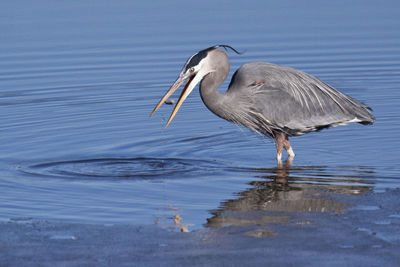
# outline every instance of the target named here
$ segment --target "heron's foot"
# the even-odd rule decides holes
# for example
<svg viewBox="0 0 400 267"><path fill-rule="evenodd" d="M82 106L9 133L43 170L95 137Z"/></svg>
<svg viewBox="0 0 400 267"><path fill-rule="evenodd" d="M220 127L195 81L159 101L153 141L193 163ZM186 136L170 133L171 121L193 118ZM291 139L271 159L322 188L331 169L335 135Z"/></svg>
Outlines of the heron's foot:
<svg viewBox="0 0 400 267"><path fill-rule="evenodd" d="M288 159L290 163L292 162L295 155L289 141L287 134L286 134L282 132L281 133L277 133L275 136L275 140L277 153L277 159L278 165L282 165L282 152L284 148L286 150L288 155Z"/></svg>
<svg viewBox="0 0 400 267"><path fill-rule="evenodd" d="M277 159L278 165L281 164L282 164L282 153L279 153L278 151L277 155Z"/></svg>
<svg viewBox="0 0 400 267"><path fill-rule="evenodd" d="M293 151L292 147L290 147L287 149L288 157L288 158L292 158L293 159L295 155L294 151Z"/></svg>
<svg viewBox="0 0 400 267"><path fill-rule="evenodd" d="M277 157L277 164L278 168L285 167L290 167L293 161L295 154L294 155L293 151L292 149L290 154L288 150L288 156L284 163L282 163L282 156L281 152L280 155L278 152Z"/></svg>
<svg viewBox="0 0 400 267"><path fill-rule="evenodd" d="M291 166L294 158L294 154L293 152L293 156L289 155L284 164L284 165L286 168Z"/></svg>
<svg viewBox="0 0 400 267"><path fill-rule="evenodd" d="M290 158L292 161L295 156L295 154L292 148L293 147L288 147L290 148L286 149L288 155L288 159ZM278 162L282 161L282 149L281 149L277 151L277 160Z"/></svg>

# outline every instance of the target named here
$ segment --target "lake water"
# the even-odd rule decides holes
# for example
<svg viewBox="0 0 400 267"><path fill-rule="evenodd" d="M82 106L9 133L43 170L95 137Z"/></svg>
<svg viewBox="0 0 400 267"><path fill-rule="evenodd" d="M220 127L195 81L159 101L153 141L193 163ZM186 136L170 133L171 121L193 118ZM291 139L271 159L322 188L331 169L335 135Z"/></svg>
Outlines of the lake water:
<svg viewBox="0 0 400 267"><path fill-rule="evenodd" d="M0 220L40 219L69 222L112 224L172 224L174 216L179 214L190 229L218 225L218 214L228 209L262 209L263 203L272 203L271 211L298 211L303 209L289 204L303 201L309 210L319 209L317 205L308 203L307 193L317 188L324 188L332 193L356 196L400 187L400 103L400 5L398 1L330 1L247 1L240 3L207 1L173 1L7 1L1 4L0 13ZM356 124L334 128L290 139L297 157L291 167L281 169L276 166L274 143L214 116L203 104L196 89L184 104L168 128L164 127L173 107L165 104L151 119L148 115L179 73L184 62L195 52L216 44L228 44L245 53L241 56L230 52L231 74L220 90L227 88L232 73L243 64L252 61L266 61L290 66L312 74L373 108L376 122L372 127ZM340 204L327 203L322 194L319 198L326 212L344 209ZM178 93L171 98L177 100Z"/></svg>

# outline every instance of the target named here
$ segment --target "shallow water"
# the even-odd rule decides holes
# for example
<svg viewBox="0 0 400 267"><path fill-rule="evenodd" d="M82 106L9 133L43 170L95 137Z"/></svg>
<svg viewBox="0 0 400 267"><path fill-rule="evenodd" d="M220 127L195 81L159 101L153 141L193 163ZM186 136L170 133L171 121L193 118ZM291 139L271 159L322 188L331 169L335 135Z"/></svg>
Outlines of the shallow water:
<svg viewBox="0 0 400 267"><path fill-rule="evenodd" d="M18 3L9 1L0 8L0 112L1 116L0 155L0 220L29 218L89 223L113 223L142 224L171 222L174 215L179 214L191 229L214 224L219 213L238 205L245 209L261 209L260 203L278 203L275 210L290 211L299 209L288 204L287 200L308 201L307 192L321 187L337 194L358 195L400 187L399 147L400 111L400 21L398 17L400 6L396 1L385 1L385 5L370 1L323 3L312 1L304 4L285 1L267 3L252 1L241 4L205 2L201 4L186 1L137 3L132 1L106 2L57 2L45 1ZM295 67L314 75L373 108L376 122L373 126L351 125L338 127L291 139L297 157L290 168L276 168L274 143L270 140L262 138L215 116L203 105L197 90L192 93L168 128L164 128L173 106L164 105L151 119L148 115L176 77L187 58L200 49L224 42L246 53L241 56L229 52L232 70L236 70L241 64L252 61L266 61ZM329 212L346 209L345 205L322 202ZM231 74L221 90L227 87ZM306 207L313 209L315 203Z"/></svg>

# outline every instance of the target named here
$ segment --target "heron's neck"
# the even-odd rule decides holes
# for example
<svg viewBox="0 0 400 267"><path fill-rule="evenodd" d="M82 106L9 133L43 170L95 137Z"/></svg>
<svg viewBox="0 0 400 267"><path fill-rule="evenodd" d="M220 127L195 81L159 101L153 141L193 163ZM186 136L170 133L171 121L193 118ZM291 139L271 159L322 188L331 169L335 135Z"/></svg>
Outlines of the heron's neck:
<svg viewBox="0 0 400 267"><path fill-rule="evenodd" d="M212 111L216 115L225 119L228 119L227 109L226 102L227 94L222 94L218 92L218 87L221 85L228 75L229 69L220 69L217 71L209 74L205 76L201 82L200 87L200 94L203 101L207 108Z"/></svg>

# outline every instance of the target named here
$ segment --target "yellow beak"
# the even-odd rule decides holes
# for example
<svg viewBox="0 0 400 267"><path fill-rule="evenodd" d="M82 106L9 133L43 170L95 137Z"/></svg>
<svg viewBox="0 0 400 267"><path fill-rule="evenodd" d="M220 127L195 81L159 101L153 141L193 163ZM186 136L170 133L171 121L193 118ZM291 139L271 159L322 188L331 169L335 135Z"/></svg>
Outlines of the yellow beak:
<svg viewBox="0 0 400 267"><path fill-rule="evenodd" d="M174 117L182 104L189 94L190 94L191 90L188 90L188 88L193 79L194 79L195 75L193 75L189 77L189 79L184 88L177 103L174 108L166 125L166 127L167 127ZM165 101L176 91L187 78L181 78L179 77L161 99L156 106L152 112L150 116L152 116Z"/></svg>

